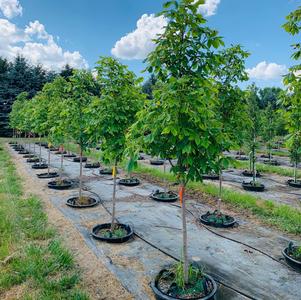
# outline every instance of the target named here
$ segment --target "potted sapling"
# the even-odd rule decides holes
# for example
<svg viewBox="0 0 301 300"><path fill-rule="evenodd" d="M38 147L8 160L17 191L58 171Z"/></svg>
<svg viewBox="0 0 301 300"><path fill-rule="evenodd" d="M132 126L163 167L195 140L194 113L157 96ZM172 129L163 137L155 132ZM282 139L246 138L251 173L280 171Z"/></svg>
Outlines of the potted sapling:
<svg viewBox="0 0 301 300"><path fill-rule="evenodd" d="M130 71L123 65L113 58L101 58L96 66L97 74L97 80L102 88L101 97L95 101L91 107L92 114L95 116L96 124L98 135L95 137L97 141L101 140L101 151L102 161L113 166L112 218L110 223L99 224L93 227L92 234L94 238L103 241L115 243L120 243L128 241L133 234L133 230L130 225L119 223L116 218L116 200L117 178L117 166L125 156L126 144L126 135L129 128L135 120L136 114L143 104L144 95L142 94L140 85L141 79L137 79L134 73Z"/></svg>
<svg viewBox="0 0 301 300"><path fill-rule="evenodd" d="M168 22L164 32L155 40L156 48L147 58L148 65L147 70L155 75L159 83L158 88L153 93L154 100L146 100L144 107L138 114L136 123L131 127L129 138L135 140L138 149L147 149L148 153L154 157L167 157L173 160L171 171L176 177L179 184L179 195L181 215L182 235L182 246L179 252L180 261L162 268L150 283L156 299L213 299L218 287L213 278L204 273L202 266L191 262L188 253L188 238L185 191L189 182L194 181L202 181L202 175L217 168L216 163L224 138L215 108L215 104L217 100L216 83L212 76L214 68L219 64L220 59L215 50L224 44L216 31L204 26L206 21L198 11L199 1L186 1L170 1L165 4L162 14Z"/></svg>

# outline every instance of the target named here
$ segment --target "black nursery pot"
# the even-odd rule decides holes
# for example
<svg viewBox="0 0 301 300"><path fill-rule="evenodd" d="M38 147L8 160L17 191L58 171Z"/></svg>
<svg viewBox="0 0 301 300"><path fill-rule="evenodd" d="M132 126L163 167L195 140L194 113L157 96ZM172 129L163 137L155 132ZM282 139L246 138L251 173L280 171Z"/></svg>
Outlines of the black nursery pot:
<svg viewBox="0 0 301 300"><path fill-rule="evenodd" d="M16 153L17 152L21 152L24 151L24 148L22 147L19 147L15 148Z"/></svg>
<svg viewBox="0 0 301 300"><path fill-rule="evenodd" d="M289 247L285 247L287 248L283 249L282 253L286 260L288 264L294 268L295 269L299 271L301 271L301 260L297 260L291 256L289 254ZM297 248L295 245L293 248Z"/></svg>
<svg viewBox="0 0 301 300"><path fill-rule="evenodd" d="M73 162L80 162L80 157L75 157L74 159L73 157ZM87 157L82 157L82 162L86 162L87 161Z"/></svg>
<svg viewBox="0 0 301 300"><path fill-rule="evenodd" d="M140 184L140 180L137 178L123 178L125 179L120 179L118 182L119 185L130 186L130 187L139 185Z"/></svg>
<svg viewBox="0 0 301 300"><path fill-rule="evenodd" d="M119 238L113 237L105 237L98 234L101 229L108 229L111 227L111 223L106 223L102 224L99 224L93 227L92 230L92 236L96 239L110 243L123 243L128 241L133 235L133 230L129 225L123 224L116 224L116 226L118 226L124 229L127 233L124 237L117 237Z"/></svg>
<svg viewBox="0 0 301 300"><path fill-rule="evenodd" d="M48 182L48 188L58 190L65 190L71 188L72 184L73 183L69 180L63 179L60 183L58 180L54 181L52 181Z"/></svg>
<svg viewBox="0 0 301 300"><path fill-rule="evenodd" d="M236 156L235 158L236 160L247 161L248 159L248 157L244 156Z"/></svg>
<svg viewBox="0 0 301 300"><path fill-rule="evenodd" d="M249 191L259 192L263 192L265 188L266 187L262 184L258 185L257 186L252 184L252 182L243 182L242 185L243 189Z"/></svg>
<svg viewBox="0 0 301 300"><path fill-rule="evenodd" d="M50 173L45 173L37 174L37 177L41 179L46 179L59 177L59 174L56 172L48 172Z"/></svg>
<svg viewBox="0 0 301 300"><path fill-rule="evenodd" d="M49 148L48 143L44 142L42 142L41 145L42 146L46 148ZM40 144L38 143L37 143L38 145Z"/></svg>
<svg viewBox="0 0 301 300"><path fill-rule="evenodd" d="M234 226L236 222L235 218L228 215L220 214L220 218L217 211L215 211L212 213L208 212L200 217L200 222L206 225L219 228L227 228L232 227Z"/></svg>
<svg viewBox="0 0 301 300"><path fill-rule="evenodd" d="M57 155L64 155L68 153L65 151L58 151L54 153Z"/></svg>
<svg viewBox="0 0 301 300"><path fill-rule="evenodd" d="M150 160L150 164L153 165L158 165L156 166L160 165L164 165L164 161L162 160Z"/></svg>
<svg viewBox="0 0 301 300"><path fill-rule="evenodd" d="M36 163L32 165L32 169L47 169L48 167L49 166L45 163Z"/></svg>
<svg viewBox="0 0 301 300"><path fill-rule="evenodd" d="M301 188L301 181L299 180L298 179L295 183L294 179L289 179L287 182L288 185L295 188Z"/></svg>
<svg viewBox="0 0 301 300"><path fill-rule="evenodd" d="M21 150L23 151L19 151L18 154L22 155L26 155L29 154L29 151L25 150Z"/></svg>
<svg viewBox="0 0 301 300"><path fill-rule="evenodd" d="M159 281L162 276L167 270L166 268L163 268L152 281L151 283L151 287L154 293L157 300L173 300L177 299L184 300L184 298L175 297L168 295L165 293L163 293L159 286ZM217 291L217 285L213 278L205 273L206 282L207 286L209 285L211 286L211 290L207 295L203 297L191 298L187 298L185 299L194 300L213 300L215 299L215 295Z"/></svg>
<svg viewBox="0 0 301 300"><path fill-rule="evenodd" d="M253 172L248 170L244 170L242 173L243 176L248 177L253 177ZM261 177L262 176L261 173L257 172L256 173L256 177Z"/></svg>
<svg viewBox="0 0 301 300"><path fill-rule="evenodd" d="M92 169L99 168L100 167L100 163L98 162L94 163L86 163L84 167L85 168Z"/></svg>
<svg viewBox="0 0 301 300"><path fill-rule="evenodd" d="M103 168L105 169L100 169L99 172L101 175L112 175L113 170L110 168Z"/></svg>
<svg viewBox="0 0 301 300"><path fill-rule="evenodd" d="M91 197L84 197L87 199L87 203L86 204L82 204L78 201L79 199L79 197L71 197L73 198L69 198L66 202L66 205L73 208L87 208L95 206L99 203L99 201Z"/></svg>
<svg viewBox="0 0 301 300"><path fill-rule="evenodd" d="M268 160L264 160L264 164L266 164L274 166L278 166L281 164L276 160L270 160L272 161Z"/></svg>
<svg viewBox="0 0 301 300"><path fill-rule="evenodd" d="M265 154L263 154L259 157L264 158L270 158L269 155Z"/></svg>
<svg viewBox="0 0 301 300"><path fill-rule="evenodd" d="M149 196L154 200L162 202L174 202L178 200L178 195L175 193L171 191L167 192L168 193L162 192L161 192L158 190L156 191Z"/></svg>
<svg viewBox="0 0 301 300"><path fill-rule="evenodd" d="M25 161L27 162L30 163L38 163L39 162L39 158L37 157L31 157L33 158L29 158Z"/></svg>
<svg viewBox="0 0 301 300"><path fill-rule="evenodd" d="M59 151L59 148L54 148L56 147L48 149L52 152Z"/></svg>
<svg viewBox="0 0 301 300"><path fill-rule="evenodd" d="M203 180L204 179L211 180L219 180L219 175L217 174L206 174L202 175Z"/></svg>
<svg viewBox="0 0 301 300"><path fill-rule="evenodd" d="M74 158L77 156L74 154L64 154L64 157L67 158Z"/></svg>
<svg viewBox="0 0 301 300"><path fill-rule="evenodd" d="M27 154L22 157L24 158L34 158L35 156L35 154Z"/></svg>

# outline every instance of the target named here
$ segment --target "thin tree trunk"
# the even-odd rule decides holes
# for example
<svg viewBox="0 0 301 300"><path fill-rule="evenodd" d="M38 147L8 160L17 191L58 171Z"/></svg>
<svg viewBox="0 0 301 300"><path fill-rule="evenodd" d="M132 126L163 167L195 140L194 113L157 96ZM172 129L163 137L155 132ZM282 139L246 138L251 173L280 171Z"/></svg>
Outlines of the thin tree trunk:
<svg viewBox="0 0 301 300"><path fill-rule="evenodd" d="M82 170L83 172L82 167L82 158L83 152L81 146L80 148L80 169L79 184L79 200L81 203L82 195Z"/></svg>
<svg viewBox="0 0 301 300"><path fill-rule="evenodd" d="M188 272L189 266L188 257L188 253L187 249L188 247L187 236L187 232L186 213L186 205L184 197L185 190L185 186L182 184L181 183L180 190L180 200L181 204L182 222L182 229L183 237L182 235L183 241L182 240L183 264L183 272L184 280L185 284L188 284Z"/></svg>
<svg viewBox="0 0 301 300"><path fill-rule="evenodd" d="M50 173L50 146L48 149L48 176Z"/></svg>
<svg viewBox="0 0 301 300"><path fill-rule="evenodd" d="M62 153L61 156L61 161L60 172L59 177L60 175L60 180L62 183L63 169L63 161L64 157Z"/></svg>
<svg viewBox="0 0 301 300"><path fill-rule="evenodd" d="M42 162L41 151L41 135L39 135L39 162L40 166Z"/></svg>
<svg viewBox="0 0 301 300"><path fill-rule="evenodd" d="M167 181L165 177L164 175L164 180L163 185L164 183L164 193L166 196L167 192ZM166 170L166 159L164 159L164 163L163 168L164 170L164 174L165 176Z"/></svg>
<svg viewBox="0 0 301 300"><path fill-rule="evenodd" d="M297 163L295 160L294 169L294 182L297 183Z"/></svg>
<svg viewBox="0 0 301 300"><path fill-rule="evenodd" d="M218 214L222 213L221 212L221 208L222 194L222 169L220 169L219 174L219 192L218 205L217 210L218 208Z"/></svg>
<svg viewBox="0 0 301 300"><path fill-rule="evenodd" d="M112 204L112 215L111 228L111 232L113 232L115 227L116 209L116 190L117 182L116 184L117 170L117 162L116 159L113 168L113 187Z"/></svg>

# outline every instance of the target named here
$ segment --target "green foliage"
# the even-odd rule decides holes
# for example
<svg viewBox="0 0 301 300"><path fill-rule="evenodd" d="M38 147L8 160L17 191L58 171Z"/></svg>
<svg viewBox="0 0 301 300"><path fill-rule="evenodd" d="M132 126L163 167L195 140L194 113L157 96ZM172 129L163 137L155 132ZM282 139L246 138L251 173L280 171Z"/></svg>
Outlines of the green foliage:
<svg viewBox="0 0 301 300"><path fill-rule="evenodd" d="M100 59L96 67L98 73L97 80L101 87L102 91L100 98L95 98L90 112L95 116L94 121L90 125L90 131L97 131L96 141L101 140L101 153L102 157L105 162L116 163L121 161L125 153L126 143L126 135L129 128L135 120L136 114L143 104L144 96L141 91L140 84L141 80L136 78L135 74L127 69L127 67L123 65L113 58L105 57Z"/></svg>
<svg viewBox="0 0 301 300"><path fill-rule="evenodd" d="M95 115L92 115L89 108L94 98L98 97L99 90L98 86L93 77L91 72L81 70L83 71L75 71L73 75L69 77L69 81L66 86L68 97L63 103L63 108L60 116L63 122L62 126L65 133L80 146L81 150L85 150L92 146L94 141L95 131L88 130ZM60 129L61 124L59 126Z"/></svg>
<svg viewBox="0 0 301 300"><path fill-rule="evenodd" d="M290 34L294 36L294 35L298 35L300 32L301 26L300 21L301 23L301 7L297 7L299 8L292 12L286 17L287 21L283 26L284 29ZM301 58L301 45L300 43L296 43L292 45L292 47L294 50L295 51L292 56L293 59L297 60Z"/></svg>
<svg viewBox="0 0 301 300"><path fill-rule="evenodd" d="M217 31L205 26L206 20L197 12L198 4L193 1L184 1L171 1L166 4L162 13L169 21L165 31L156 40L156 48L147 58L148 65L147 70L155 75L158 81L157 87L153 94L154 99L146 101L144 108L138 115L138 120L131 129L130 137L137 141L137 145L153 156L165 158L177 158L177 164L172 167L172 170L180 179L184 185L190 180L202 180L202 174L217 168L216 159L220 152L220 147L224 142L224 137L221 130L221 124L217 119L215 109L218 99L218 89L212 77L216 69L221 63L221 57L215 50L224 44Z"/></svg>

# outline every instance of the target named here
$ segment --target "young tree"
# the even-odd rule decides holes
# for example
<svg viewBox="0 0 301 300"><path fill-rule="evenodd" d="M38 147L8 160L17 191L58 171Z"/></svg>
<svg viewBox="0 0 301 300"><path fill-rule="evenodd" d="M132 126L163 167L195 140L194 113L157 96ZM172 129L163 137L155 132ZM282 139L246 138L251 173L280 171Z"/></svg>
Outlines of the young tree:
<svg viewBox="0 0 301 300"><path fill-rule="evenodd" d="M62 114L66 106L66 102L69 96L67 91L68 84L66 80L62 77L58 75L52 83L48 84L48 95L50 103L48 113L48 121L50 129L49 132L49 139L53 144L60 145L61 155L60 178L60 182L62 182L63 169L64 155L64 144L67 138L67 129L64 127L66 124L63 119Z"/></svg>
<svg viewBox="0 0 301 300"><path fill-rule="evenodd" d="M95 135L94 131L88 131L87 129L93 121L93 116L89 111L89 107L97 90L97 85L91 73L87 71L81 70L82 71L77 71L69 78L69 82L67 86L68 99L64 103L64 108L61 113L61 117L63 121L63 127L69 137L79 146L80 156L79 194L77 204L82 205L87 204L88 198L82 196L82 189L83 177L82 179L83 168L82 164L83 152L92 146L93 136Z"/></svg>
<svg viewBox="0 0 301 300"><path fill-rule="evenodd" d="M97 80L101 87L102 91L100 99L96 99L93 108L93 113L97 122L97 127L98 136L96 136L96 141L101 140L101 149L102 159L113 166L113 184L112 210L111 233L113 233L115 228L116 210L116 180L117 166L121 161L125 154L126 144L126 134L130 126L134 123L136 114L142 105L144 97L140 87L141 79L137 79L134 73L129 71L127 67L123 65L113 58L101 58L96 66L97 74Z"/></svg>
<svg viewBox="0 0 301 300"><path fill-rule="evenodd" d="M176 163L172 165L171 171L176 175L180 184L180 190L179 194L182 210L183 241L182 250L182 262L185 287L189 280L188 270L189 266L187 244L186 209L184 194L188 181L202 181L202 174L217 168L217 161L224 138L221 129L221 124L216 115L215 107L218 100L217 96L218 92L216 83L212 77L213 71L220 63L220 57L214 50L223 45L222 38L218 36L218 32L205 26L206 21L198 11L198 5L204 1L182 0L184 1L168 1L162 14L169 21L165 31L156 39L156 49L147 57L148 71L155 74L156 78L160 81L159 87L154 93L154 100L146 101L144 108L138 115L138 120L131 129L131 137L138 139L136 144L141 144L151 155L165 158L176 159Z"/></svg>
<svg viewBox="0 0 301 300"><path fill-rule="evenodd" d="M248 80L248 76L245 70L245 60L249 55L249 53L243 50L240 45L236 45L229 48L225 49L220 52L221 64L215 71L215 77L217 81L218 91L218 101L216 105L216 112L220 122L221 122L221 131L224 136L224 143L220 143L220 155L218 159L219 189L219 196L217 210L217 216L221 216L222 182L222 172L223 168L227 167L230 159L223 154L224 151L229 151L231 147L240 142L238 138L241 135L238 133L248 126L246 120L246 104L244 100L243 94L237 85L240 82Z"/></svg>
<svg viewBox="0 0 301 300"><path fill-rule="evenodd" d="M247 145L249 149L250 153L250 170L252 174L252 178L251 185L255 186L257 185L256 174L256 151L258 147L258 137L261 131L261 115L260 110L258 104L258 89L254 84L247 88L246 92L247 104L247 110L248 118L250 123L248 127L247 136Z"/></svg>
<svg viewBox="0 0 301 300"><path fill-rule="evenodd" d="M271 103L269 103L263 113L263 126L262 135L263 139L266 144L268 157L269 158L269 162L271 162L272 156L272 151L273 141L276 135L277 123L277 121L276 116L277 118L276 112Z"/></svg>

